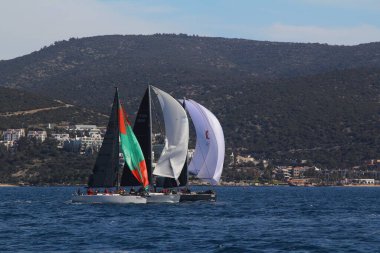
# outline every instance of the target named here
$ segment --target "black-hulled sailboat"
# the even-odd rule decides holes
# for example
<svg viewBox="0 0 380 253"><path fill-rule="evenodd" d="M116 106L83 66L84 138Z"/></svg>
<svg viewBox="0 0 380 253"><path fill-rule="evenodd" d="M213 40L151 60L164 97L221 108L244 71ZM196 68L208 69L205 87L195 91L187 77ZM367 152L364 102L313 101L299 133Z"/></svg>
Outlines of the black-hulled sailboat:
<svg viewBox="0 0 380 253"><path fill-rule="evenodd" d="M185 100L180 100L192 119L196 134L196 144L194 152L189 164L184 169L188 170L189 173L200 179L213 185L217 185L219 183L223 168L225 153L225 144L223 130L218 120L212 112L200 104L190 99L183 99ZM180 201L196 201L200 200L211 201L216 201L216 193L212 190L201 192L192 192L188 190L182 192Z"/></svg>
<svg viewBox="0 0 380 253"><path fill-rule="evenodd" d="M107 128L102 145L98 154L92 175L89 177L87 194L78 194L73 196L72 201L83 203L115 203L119 204L130 203L147 203L147 198L145 194L129 194L119 191L119 155L120 147L123 154L125 162L132 169L128 169L128 175L121 177L124 178L128 177L132 180L135 179L138 185L143 189L148 187L149 183L147 169L141 148L132 130L127 116L120 103L117 87ZM94 188L101 188L106 189L101 193L90 190ZM116 192L109 191L108 189L116 187Z"/></svg>

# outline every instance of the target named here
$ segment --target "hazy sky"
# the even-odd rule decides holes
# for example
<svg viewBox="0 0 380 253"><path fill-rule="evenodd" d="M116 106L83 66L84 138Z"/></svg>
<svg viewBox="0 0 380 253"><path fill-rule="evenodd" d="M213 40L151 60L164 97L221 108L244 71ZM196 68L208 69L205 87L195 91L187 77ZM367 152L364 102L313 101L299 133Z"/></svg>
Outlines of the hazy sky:
<svg viewBox="0 0 380 253"><path fill-rule="evenodd" d="M60 40L66 40L72 37L84 37L97 35L122 34L182 33L234 38L242 38L259 40L299 42L316 42L332 44L351 45L376 41L380 41L380 0L133 0L0 0L0 59L9 59L24 55Z"/></svg>

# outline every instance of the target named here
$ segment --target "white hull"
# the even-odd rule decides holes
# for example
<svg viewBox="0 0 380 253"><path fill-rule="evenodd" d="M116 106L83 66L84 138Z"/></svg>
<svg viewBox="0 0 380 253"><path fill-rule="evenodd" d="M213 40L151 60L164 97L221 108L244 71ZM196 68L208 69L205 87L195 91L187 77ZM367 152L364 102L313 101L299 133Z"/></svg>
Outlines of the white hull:
<svg viewBox="0 0 380 253"><path fill-rule="evenodd" d="M179 203L180 199L180 195L178 194L173 194L155 193L149 193L149 195L147 197L147 202L150 203Z"/></svg>
<svg viewBox="0 0 380 253"><path fill-rule="evenodd" d="M110 194L98 194L96 195L76 195L72 197L72 202L79 203L88 203L93 204L97 203L104 204L126 204L130 203L143 204L147 203L147 198L143 196L130 195Z"/></svg>

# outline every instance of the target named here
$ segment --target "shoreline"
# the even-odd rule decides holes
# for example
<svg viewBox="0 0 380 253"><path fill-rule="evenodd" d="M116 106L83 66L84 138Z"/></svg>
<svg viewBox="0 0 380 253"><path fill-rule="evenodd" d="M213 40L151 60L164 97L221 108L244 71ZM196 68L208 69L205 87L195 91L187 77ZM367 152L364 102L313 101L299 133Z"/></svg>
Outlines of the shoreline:
<svg viewBox="0 0 380 253"><path fill-rule="evenodd" d="M287 184L261 184L255 183L239 182L241 183L233 182L224 182L215 186L217 187L274 187L278 186L285 187L380 187L380 184L359 184L339 185L301 185L291 186ZM32 186L39 187L66 187L64 186L71 187L86 187L86 185L72 184L50 184L32 185L24 184L20 185L18 184L0 183L0 187L21 187L26 186L28 187ZM211 185L202 183L191 183L190 181L189 186L207 186L211 187Z"/></svg>
<svg viewBox="0 0 380 253"><path fill-rule="evenodd" d="M380 185L378 184L370 185L372 184L366 184L368 185L362 184L363 185L358 184L360 185L342 185L345 187L380 187Z"/></svg>
<svg viewBox="0 0 380 253"><path fill-rule="evenodd" d="M19 185L9 184L4 183L0 183L0 187L19 187Z"/></svg>

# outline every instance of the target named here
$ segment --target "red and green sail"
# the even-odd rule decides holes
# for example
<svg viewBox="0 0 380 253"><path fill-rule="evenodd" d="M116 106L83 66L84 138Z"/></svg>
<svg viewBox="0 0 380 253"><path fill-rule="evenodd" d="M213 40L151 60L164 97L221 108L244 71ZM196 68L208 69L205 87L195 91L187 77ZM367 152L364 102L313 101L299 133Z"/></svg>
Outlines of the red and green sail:
<svg viewBox="0 0 380 253"><path fill-rule="evenodd" d="M119 125L121 149L124 156L125 161L132 173L141 184L146 188L149 184L147 169L146 164L140 145L133 132L129 121L120 103L119 105Z"/></svg>

